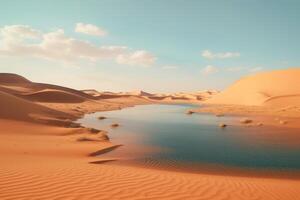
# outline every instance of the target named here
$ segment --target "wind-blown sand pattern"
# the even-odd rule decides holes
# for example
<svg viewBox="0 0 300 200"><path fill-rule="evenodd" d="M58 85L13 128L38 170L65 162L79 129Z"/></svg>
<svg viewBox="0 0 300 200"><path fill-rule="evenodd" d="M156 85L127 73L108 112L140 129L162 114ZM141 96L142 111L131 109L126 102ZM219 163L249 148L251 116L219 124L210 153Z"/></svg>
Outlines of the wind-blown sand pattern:
<svg viewBox="0 0 300 200"><path fill-rule="evenodd" d="M0 169L0 200L7 200L17 199L26 200L61 199L65 200L72 199L128 199L132 200L151 199L182 199L245 200L256 199L277 200L281 199L298 200L299 196L300 181L296 179L252 177L248 177L229 175L216 175L201 173L195 174L183 172L169 171L135 166L119 165L113 161L117 158L111 158L102 153L118 147L119 144L113 144L109 141L105 131L97 131L86 128L72 122L87 113L106 110L120 109L127 106L150 103L158 103L148 98L160 95L145 93L122 94L114 98L101 98L101 94L93 95L80 91L53 85L34 83L20 76L12 74L0 74L0 154L1 158ZM165 96L183 99L183 94ZM205 92L209 97L196 99L207 99L211 97L212 92ZM94 157L93 152L100 153L99 157Z"/></svg>
<svg viewBox="0 0 300 200"><path fill-rule="evenodd" d="M1 199L82 199L129 199L133 200L138 199L192 199L196 200L201 199L228 200L227 199L247 200L254 199L258 200L262 199L277 200L282 199L299 200L299 182L288 180L283 180L233 177L208 175L197 175L162 171L145 169L140 168L101 164L97 165L83 163L75 160L61 161L57 159L57 163L39 163L34 166L31 164L23 164L23 168L17 167L17 163L12 163L6 168L1 168L0 193Z"/></svg>

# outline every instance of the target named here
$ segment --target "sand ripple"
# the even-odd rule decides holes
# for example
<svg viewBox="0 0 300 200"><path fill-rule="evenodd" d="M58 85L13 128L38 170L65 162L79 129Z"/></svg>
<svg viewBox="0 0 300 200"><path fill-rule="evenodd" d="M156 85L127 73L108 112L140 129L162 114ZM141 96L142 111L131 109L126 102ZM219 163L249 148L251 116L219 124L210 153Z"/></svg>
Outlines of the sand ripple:
<svg viewBox="0 0 300 200"><path fill-rule="evenodd" d="M170 199L193 199L197 200L202 199L225 200L229 199L250 200L258 200L262 199L271 200L287 199L294 200L299 200L299 194L300 182L296 180L281 180L262 178L250 178L222 176L180 173L133 167L105 164L94 165L76 161L70 162L61 161L60 165L48 163L44 163L32 165L29 164L22 169L16 165L12 164L3 166L0 170L0 200L20 199L27 200L39 200L44 199L63 200L84 199L88 200L95 199L99 200L104 199L127 199L134 200L149 199L153 200Z"/></svg>

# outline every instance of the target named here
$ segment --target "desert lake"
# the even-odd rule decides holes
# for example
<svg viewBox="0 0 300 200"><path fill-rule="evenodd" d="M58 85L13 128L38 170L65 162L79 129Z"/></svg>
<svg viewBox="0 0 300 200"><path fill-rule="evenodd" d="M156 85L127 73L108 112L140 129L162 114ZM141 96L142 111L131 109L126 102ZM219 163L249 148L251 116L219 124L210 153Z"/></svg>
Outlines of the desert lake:
<svg viewBox="0 0 300 200"><path fill-rule="evenodd" d="M115 144L124 144L120 148L108 154L113 157L121 157L126 160L159 166L161 165L184 166L219 165L233 167L270 169L275 170L296 169L300 169L300 147L296 145L291 145L275 135L284 135L285 129L283 128L272 129L261 126L257 126L247 127L233 122L239 119L237 116L224 116L220 117L210 114L195 114L189 115L185 113L195 105L158 105L141 105L120 110L101 112L85 115L86 116L78 121L85 126L109 131L110 141ZM115 122L121 125L115 129L110 126ZM226 128L219 128L220 123L229 124ZM106 116L105 120L99 120L98 116Z"/></svg>

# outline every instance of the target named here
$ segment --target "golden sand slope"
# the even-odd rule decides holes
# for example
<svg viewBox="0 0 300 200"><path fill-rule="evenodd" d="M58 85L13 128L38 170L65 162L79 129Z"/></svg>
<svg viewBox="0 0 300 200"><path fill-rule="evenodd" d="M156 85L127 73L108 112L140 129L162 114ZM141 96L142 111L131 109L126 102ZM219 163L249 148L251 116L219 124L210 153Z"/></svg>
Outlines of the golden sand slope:
<svg viewBox="0 0 300 200"><path fill-rule="evenodd" d="M56 120L66 119L66 118L74 120L76 118L81 116L86 113L104 110L110 110L120 108L120 103L117 102L113 103L108 103L101 101L94 97L81 91L55 85L40 83L35 83L28 80L21 76L14 74L0 73L0 101L2 102L0 105L0 117L14 119L32 121L39 116L45 123L45 118L56 118ZM32 117L34 114L35 118Z"/></svg>
<svg viewBox="0 0 300 200"><path fill-rule="evenodd" d="M228 114L243 115L251 115L251 119L255 118L255 123L267 125L277 126L294 127L299 128L300 126L300 79L300 68L290 68L292 69L278 70L260 73L242 78L234 84L224 91L210 99L204 102L206 105L194 110L196 112L201 112L214 113L218 115Z"/></svg>
<svg viewBox="0 0 300 200"><path fill-rule="evenodd" d="M66 113L65 113L45 107L34 103L12 95L7 93L3 92L0 91L0 118L5 119L11 119L21 121L32 121L34 120L33 116L36 115L40 115L44 117L51 118L72 118L72 116Z"/></svg>
<svg viewBox="0 0 300 200"><path fill-rule="evenodd" d="M85 101L87 99L83 97L72 93L59 90L47 89L42 90L37 92L33 92L24 94L23 95L22 97L32 101L43 102L62 103L81 103Z"/></svg>
<svg viewBox="0 0 300 200"><path fill-rule="evenodd" d="M84 99L96 100L96 98L81 91L73 89L60 86L42 83L35 83L28 80L23 77L16 74L2 73L0 73L0 84L2 91L5 89L7 90L5 92L13 93L14 95L18 95L22 98L22 95L29 96L37 96L34 100L37 101L39 100L38 96L40 96L41 96L41 101L44 101L48 99L46 98L52 98L53 101L58 94L54 92L60 92L59 97L60 100L63 96L62 94L65 93L66 95L66 100L64 100L64 103L68 103L67 99L72 99L67 97L69 96L67 95L72 95L83 98ZM51 94L52 91L54 94ZM43 94L38 94L41 93Z"/></svg>
<svg viewBox="0 0 300 200"><path fill-rule="evenodd" d="M250 105L256 105L271 104L276 100L276 105L287 105L287 103L297 103L299 106L300 84L300 68L290 68L292 69L269 71L271 72L265 72L245 77L241 79L227 89L206 102L212 104L227 104Z"/></svg>

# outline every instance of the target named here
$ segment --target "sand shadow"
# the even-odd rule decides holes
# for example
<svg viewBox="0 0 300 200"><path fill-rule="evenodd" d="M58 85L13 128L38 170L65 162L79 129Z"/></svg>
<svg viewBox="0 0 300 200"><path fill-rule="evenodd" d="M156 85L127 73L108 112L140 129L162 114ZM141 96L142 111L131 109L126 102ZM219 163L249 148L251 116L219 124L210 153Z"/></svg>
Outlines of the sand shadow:
<svg viewBox="0 0 300 200"><path fill-rule="evenodd" d="M111 146L97 151L91 153L88 155L92 157L104 154L114 150L124 145L113 145L115 146Z"/></svg>
<svg viewBox="0 0 300 200"><path fill-rule="evenodd" d="M108 159L106 160L101 160L88 162L91 164L103 164L109 162L117 161L117 159Z"/></svg>

